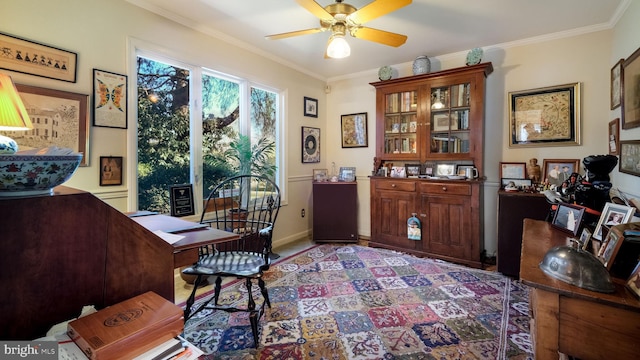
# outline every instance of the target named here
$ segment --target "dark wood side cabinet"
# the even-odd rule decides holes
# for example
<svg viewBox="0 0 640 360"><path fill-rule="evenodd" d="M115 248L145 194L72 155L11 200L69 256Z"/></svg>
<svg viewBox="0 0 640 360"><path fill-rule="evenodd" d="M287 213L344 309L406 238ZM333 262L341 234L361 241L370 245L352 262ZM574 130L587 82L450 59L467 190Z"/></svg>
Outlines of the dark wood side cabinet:
<svg viewBox="0 0 640 360"><path fill-rule="evenodd" d="M317 242L358 242L357 213L357 182L313 182L313 240Z"/></svg>
<svg viewBox="0 0 640 360"><path fill-rule="evenodd" d="M497 270L506 276L519 277L523 226L523 220L526 218L537 220L544 220L549 212L550 206L544 195L537 193L509 192L501 190L498 193L498 233L497 256Z"/></svg>
<svg viewBox="0 0 640 360"><path fill-rule="evenodd" d="M148 291L153 291L167 299L174 301L174 248L148 230L88 192L60 186L55 188L53 196L42 196L0 199L0 239L2 246L0 253L0 282L4 292L0 299L0 340L28 340L43 336L52 325L77 317L83 305L94 305L100 309Z"/></svg>

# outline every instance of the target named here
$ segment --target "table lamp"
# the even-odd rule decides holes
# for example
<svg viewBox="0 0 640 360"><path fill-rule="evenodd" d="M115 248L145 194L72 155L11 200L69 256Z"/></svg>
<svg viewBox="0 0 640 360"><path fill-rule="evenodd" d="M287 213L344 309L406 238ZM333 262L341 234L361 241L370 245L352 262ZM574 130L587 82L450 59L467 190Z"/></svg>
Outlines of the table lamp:
<svg viewBox="0 0 640 360"><path fill-rule="evenodd" d="M34 128L31 121L24 105L10 76L0 73L0 131L28 130ZM8 136L0 135L0 154L13 154L18 151L18 146L16 142Z"/></svg>

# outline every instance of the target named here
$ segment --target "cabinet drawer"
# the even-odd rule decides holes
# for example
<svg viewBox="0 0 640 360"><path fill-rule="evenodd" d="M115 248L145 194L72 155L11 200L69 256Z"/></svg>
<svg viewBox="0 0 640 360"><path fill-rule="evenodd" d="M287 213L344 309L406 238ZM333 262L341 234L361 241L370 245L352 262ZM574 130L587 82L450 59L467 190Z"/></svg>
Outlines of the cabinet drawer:
<svg viewBox="0 0 640 360"><path fill-rule="evenodd" d="M451 183L421 183L420 186L420 191L424 193L433 194L439 194L462 195L471 195L471 184Z"/></svg>
<svg viewBox="0 0 640 360"><path fill-rule="evenodd" d="M413 181L376 181L375 188L381 190L407 191L414 192L416 189L416 183Z"/></svg>

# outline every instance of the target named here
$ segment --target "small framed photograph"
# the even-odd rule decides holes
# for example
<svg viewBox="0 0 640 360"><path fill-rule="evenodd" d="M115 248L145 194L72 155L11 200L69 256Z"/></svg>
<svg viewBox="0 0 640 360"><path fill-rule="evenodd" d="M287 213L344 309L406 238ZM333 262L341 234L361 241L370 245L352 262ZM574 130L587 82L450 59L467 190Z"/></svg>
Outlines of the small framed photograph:
<svg viewBox="0 0 640 360"><path fill-rule="evenodd" d="M367 118L367 113L356 113L358 114L341 115L342 148L364 147L368 147Z"/></svg>
<svg viewBox="0 0 640 360"><path fill-rule="evenodd" d="M526 164L523 162L500 162L500 178L519 179L526 179Z"/></svg>
<svg viewBox="0 0 640 360"><path fill-rule="evenodd" d="M420 174L421 165L419 164L405 164L406 172L407 177L418 177Z"/></svg>
<svg viewBox="0 0 640 360"><path fill-rule="evenodd" d="M304 116L317 118L318 116L318 101L319 100L304 96Z"/></svg>
<svg viewBox="0 0 640 360"><path fill-rule="evenodd" d="M472 165L457 165L456 170L456 175L461 176L465 176L466 174L466 169L474 169L474 166Z"/></svg>
<svg viewBox="0 0 640 360"><path fill-rule="evenodd" d="M579 159L544 159L543 164L543 180L548 182L551 185L555 185L556 187L560 187L564 181L569 179L571 174L579 172Z"/></svg>
<svg viewBox="0 0 640 360"><path fill-rule="evenodd" d="M450 118L448 114L434 114L433 117L433 131L447 131L450 129ZM452 128L456 128L455 127L451 126ZM457 121L456 123L456 127L457 127Z"/></svg>
<svg viewBox="0 0 640 360"><path fill-rule="evenodd" d="M328 177L328 170L326 169L313 169L313 181L320 182L322 182L327 181Z"/></svg>
<svg viewBox="0 0 640 360"><path fill-rule="evenodd" d="M613 110L621 105L622 95L622 76L624 59L620 59L611 69L611 86L610 93L611 97L610 102L610 109Z"/></svg>
<svg viewBox="0 0 640 360"><path fill-rule="evenodd" d="M127 129L127 76L93 68L93 126Z"/></svg>
<svg viewBox="0 0 640 360"><path fill-rule="evenodd" d="M401 178L405 178L406 176L406 170L404 166L393 166L391 169L390 177Z"/></svg>
<svg viewBox="0 0 640 360"><path fill-rule="evenodd" d="M640 140L626 140L619 142L620 150L620 154L619 171L623 173L632 174L630 175L640 176Z"/></svg>
<svg viewBox="0 0 640 360"><path fill-rule="evenodd" d="M306 127L302 126L302 163L320 163L320 129L312 127Z"/></svg>
<svg viewBox="0 0 640 360"><path fill-rule="evenodd" d="M99 186L113 186L122 185L123 178L122 174L123 164L123 157L105 156L100 156L100 178Z"/></svg>
<svg viewBox="0 0 640 360"><path fill-rule="evenodd" d="M355 167L340 167L339 174L339 181L347 182L351 182L355 181L356 175L355 173L356 169Z"/></svg>
<svg viewBox="0 0 640 360"><path fill-rule="evenodd" d="M603 226L612 226L627 223L631 218L635 212L635 208L624 205L607 202L602 210L601 215L595 229L592 237L598 240L602 240Z"/></svg>
<svg viewBox="0 0 640 360"><path fill-rule="evenodd" d="M455 175L456 165L454 164L437 164L436 167L436 176L448 176Z"/></svg>
<svg viewBox="0 0 640 360"><path fill-rule="evenodd" d="M560 146L580 145L580 83L567 84L529 90L509 92L510 104L510 142L509 147L527 147Z"/></svg>
<svg viewBox="0 0 640 360"><path fill-rule="evenodd" d="M501 181L501 186L503 189L509 185L510 183L514 183L512 185L520 189L524 188L529 187L533 184L531 179L520 179L502 178Z"/></svg>
<svg viewBox="0 0 640 360"><path fill-rule="evenodd" d="M592 233L589 229L585 227L582 231L581 235L578 241L579 241L579 245L582 250L587 250L589 243L591 239Z"/></svg>
<svg viewBox="0 0 640 360"><path fill-rule="evenodd" d="M617 118L609 122L608 133L608 139L609 155L620 155L620 140L619 135L620 137L620 120L621 119Z"/></svg>
<svg viewBox="0 0 640 360"><path fill-rule="evenodd" d="M621 236L612 231L609 231L598 253L598 258L609 271L621 246L624 241L624 237Z"/></svg>
<svg viewBox="0 0 640 360"><path fill-rule="evenodd" d="M640 105L637 100L640 99L640 86L638 86L638 79L640 76L640 47L637 50L624 61L622 73L622 86L623 86L621 106L621 125L622 129L628 129L640 127Z"/></svg>
<svg viewBox="0 0 640 360"><path fill-rule="evenodd" d="M582 220L585 210L585 208L565 203L558 203L557 206L554 217L552 222L552 226L558 229L569 233L576 236L580 228Z"/></svg>
<svg viewBox="0 0 640 360"><path fill-rule="evenodd" d="M640 298L640 261L638 264L632 272L626 283L626 288L630 290L636 297Z"/></svg>

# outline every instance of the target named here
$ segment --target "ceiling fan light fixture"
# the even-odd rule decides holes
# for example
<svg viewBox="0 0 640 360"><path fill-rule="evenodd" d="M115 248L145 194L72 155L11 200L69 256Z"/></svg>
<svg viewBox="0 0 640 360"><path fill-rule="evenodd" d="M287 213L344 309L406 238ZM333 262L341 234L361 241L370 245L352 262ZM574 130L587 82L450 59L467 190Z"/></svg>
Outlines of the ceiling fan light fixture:
<svg viewBox="0 0 640 360"><path fill-rule="evenodd" d="M345 58L350 56L350 47L343 35L332 35L327 48L327 56L331 58L337 58L335 59Z"/></svg>

